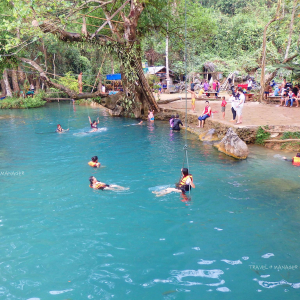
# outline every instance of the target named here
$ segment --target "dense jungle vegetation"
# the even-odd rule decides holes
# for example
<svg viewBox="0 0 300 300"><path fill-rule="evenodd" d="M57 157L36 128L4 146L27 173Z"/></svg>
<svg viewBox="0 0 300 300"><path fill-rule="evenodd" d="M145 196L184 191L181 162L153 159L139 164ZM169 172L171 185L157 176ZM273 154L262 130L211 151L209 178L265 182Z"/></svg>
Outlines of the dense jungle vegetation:
<svg viewBox="0 0 300 300"><path fill-rule="evenodd" d="M262 55L263 33L266 25L273 19L266 31L266 72L270 73L277 69L279 75L291 75L291 68L278 68L279 64L285 63L285 59L292 57L289 62L297 63L297 55L299 43L299 0L255 0L251 1L239 0L162 0L127 1L131 5L131 10L134 1L143 8L136 27L136 38L134 42L142 61L147 62L149 66L165 65L165 57L166 37L169 36L169 68L178 74L184 74L185 24L185 4L187 13L186 17L187 27L187 60L188 72L201 72L205 63L212 62L216 71L221 71L226 75L236 70L242 74L251 73L259 79L261 67ZM98 47L82 42L76 43L63 41L58 34L51 34L50 30L40 30L32 25L35 20L41 29L42 20L50 20L61 28L84 35L83 24L88 32L94 32L103 22L100 18L106 19L106 13L111 12L122 5L125 1L108 1L104 10L95 9L102 1L47 1L43 0L31 1L20 0L12 1L6 0L0 2L0 72L4 75L1 81L1 92L5 92L5 76L9 80L13 92L18 92L17 84L21 90L32 81L36 81L37 89L41 87L38 71L18 58L23 57L35 62L48 74L54 82L68 86L76 85L78 72L83 71L84 91L91 91L98 73L107 74L120 72L124 63L117 58L113 51L109 51L104 47ZM125 20L123 16L115 15L115 30L122 40L125 31L117 25ZM102 30L103 36L114 37L113 31L106 25ZM128 9L124 5L124 13L130 13Z"/></svg>

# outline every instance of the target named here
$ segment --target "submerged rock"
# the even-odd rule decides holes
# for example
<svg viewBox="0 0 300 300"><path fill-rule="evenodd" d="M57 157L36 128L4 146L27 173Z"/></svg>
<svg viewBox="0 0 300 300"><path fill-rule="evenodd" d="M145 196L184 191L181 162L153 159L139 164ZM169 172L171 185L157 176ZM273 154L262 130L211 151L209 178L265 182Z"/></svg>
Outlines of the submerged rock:
<svg viewBox="0 0 300 300"><path fill-rule="evenodd" d="M208 130L208 131L204 133L199 135L200 140L203 141L207 141L211 142L221 140L218 137L218 136L215 129L213 128L211 129Z"/></svg>
<svg viewBox="0 0 300 300"><path fill-rule="evenodd" d="M232 128L229 128L224 138L216 145L215 145L219 151L238 159L246 159L249 153L248 147L247 146L245 142L240 139L238 135L234 132Z"/></svg>

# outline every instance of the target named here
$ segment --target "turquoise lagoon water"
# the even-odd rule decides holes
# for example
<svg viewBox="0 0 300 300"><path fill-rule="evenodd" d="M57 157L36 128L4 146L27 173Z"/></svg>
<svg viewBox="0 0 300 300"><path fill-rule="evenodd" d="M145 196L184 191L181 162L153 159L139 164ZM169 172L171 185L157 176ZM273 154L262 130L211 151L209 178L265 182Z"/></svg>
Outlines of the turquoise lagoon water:
<svg viewBox="0 0 300 300"><path fill-rule="evenodd" d="M300 204L299 192L300 170L280 159L281 153L252 146L249 158L244 161L236 161L220 153L209 144L200 143L194 136L188 135L190 168L196 185L189 202L174 193L157 199L151 191L172 185L178 180L183 159L184 133L171 133L166 122L157 122L140 126L123 126L137 123L131 119L111 118L101 110L76 106L76 111L68 104L50 104L45 108L26 110L6 110L0 112L0 146L0 200L0 299L133 299L300 299L300 260L299 256ZM130 187L126 192L96 191L89 188L88 178L91 174L103 182ZM94 118L100 115L101 132L89 134L88 113ZM94 154L105 168L93 169L86 164ZM55 130L57 123L61 123L64 129L70 126L70 132L63 134L47 133Z"/></svg>

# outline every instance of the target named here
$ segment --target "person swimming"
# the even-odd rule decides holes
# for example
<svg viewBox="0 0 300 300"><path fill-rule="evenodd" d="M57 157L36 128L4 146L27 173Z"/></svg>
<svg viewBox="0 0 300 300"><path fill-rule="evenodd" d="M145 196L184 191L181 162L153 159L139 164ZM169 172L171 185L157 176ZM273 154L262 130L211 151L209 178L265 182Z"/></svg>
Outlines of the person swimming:
<svg viewBox="0 0 300 300"><path fill-rule="evenodd" d="M94 132L98 130L98 126L96 126L100 123L99 118L98 116L97 121L93 120L93 123L91 120L90 116L88 116L90 124L92 129L91 132Z"/></svg>
<svg viewBox="0 0 300 300"><path fill-rule="evenodd" d="M69 131L69 128L65 130L65 129L62 128L60 124L58 124L57 127L56 131L57 133L61 133L67 131Z"/></svg>
<svg viewBox="0 0 300 300"><path fill-rule="evenodd" d="M283 157L283 160L287 161L292 162L292 165L296 166L300 166L300 153L297 153L295 157L292 158L294 159L288 159L285 157Z"/></svg>
<svg viewBox="0 0 300 300"><path fill-rule="evenodd" d="M90 162L88 162L88 166L89 164L90 166L95 168L99 168L101 165L98 161L98 157L96 156L94 156L92 157Z"/></svg>
<svg viewBox="0 0 300 300"><path fill-rule="evenodd" d="M191 190L191 188L195 188L195 186L193 182L193 176L190 174L189 173L187 168L183 168L181 169L182 175L180 182L177 184L176 183L176 188L169 188L159 191L153 191L152 193L156 194L157 197L163 196L172 192L181 192L183 195L186 192Z"/></svg>
<svg viewBox="0 0 300 300"><path fill-rule="evenodd" d="M91 176L90 178L89 176L90 188L104 190L121 191L127 190L130 188L126 188L118 185L110 185L100 182L93 176Z"/></svg>

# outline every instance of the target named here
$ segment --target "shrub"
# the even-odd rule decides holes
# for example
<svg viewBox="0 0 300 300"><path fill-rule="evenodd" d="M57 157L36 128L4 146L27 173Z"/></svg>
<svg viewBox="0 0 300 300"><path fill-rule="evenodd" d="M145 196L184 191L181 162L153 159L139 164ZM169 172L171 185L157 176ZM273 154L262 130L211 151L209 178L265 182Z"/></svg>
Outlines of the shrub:
<svg viewBox="0 0 300 300"><path fill-rule="evenodd" d="M33 98L20 98L10 97L3 99L5 100L0 101L0 108L3 109L14 109L23 108L21 109L28 108L33 108L40 107L45 105L46 101L43 100L45 96L45 92L43 91L38 92L40 93L35 94Z"/></svg>
<svg viewBox="0 0 300 300"><path fill-rule="evenodd" d="M300 139L300 132L284 132L281 138L282 139Z"/></svg>
<svg viewBox="0 0 300 300"><path fill-rule="evenodd" d="M266 139L267 140L270 136L271 134L270 133L265 131L262 127L259 127L259 128L256 134L256 138L255 143L257 144L264 145Z"/></svg>

